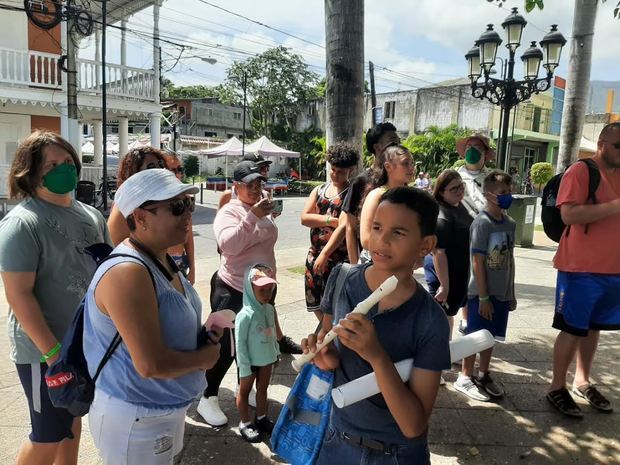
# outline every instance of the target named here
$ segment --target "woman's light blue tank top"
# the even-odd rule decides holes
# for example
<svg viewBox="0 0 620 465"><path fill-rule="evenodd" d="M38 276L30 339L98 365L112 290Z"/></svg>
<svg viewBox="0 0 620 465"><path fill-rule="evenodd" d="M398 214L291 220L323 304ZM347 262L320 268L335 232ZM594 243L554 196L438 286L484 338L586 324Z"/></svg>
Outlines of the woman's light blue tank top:
<svg viewBox="0 0 620 465"><path fill-rule="evenodd" d="M102 370L95 387L111 396L129 403L150 408L172 408L186 406L199 396L206 387L205 372L199 371L171 379L145 379L137 372L124 342L122 342ZM197 349L197 336L201 326L201 302L197 293L185 278L181 277L186 296L178 292L152 261L126 245L120 243L112 253L121 253L139 257L147 264L155 280L159 320L165 344L172 349L180 351L192 351ZM107 261L99 267L94 276L86 294L83 347L90 374L93 377L105 352L116 333L116 329L111 319L100 311L95 302L94 293L99 281L109 269L120 263L131 261L143 266L142 262L126 257L118 257ZM136 293L146 290L136 289Z"/></svg>

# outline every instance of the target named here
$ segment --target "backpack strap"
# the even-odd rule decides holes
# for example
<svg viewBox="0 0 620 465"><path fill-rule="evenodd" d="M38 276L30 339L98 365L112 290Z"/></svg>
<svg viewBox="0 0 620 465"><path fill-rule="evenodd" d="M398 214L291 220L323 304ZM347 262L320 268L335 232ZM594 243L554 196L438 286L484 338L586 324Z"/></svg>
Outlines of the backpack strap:
<svg viewBox="0 0 620 465"><path fill-rule="evenodd" d="M335 301L342 293L345 281L350 271L354 267L349 263L343 262L338 272L334 289L332 296L332 307L336 306L335 305ZM317 335L322 327L322 320L317 326L314 332Z"/></svg>
<svg viewBox="0 0 620 465"><path fill-rule="evenodd" d="M98 366L94 377L93 378L93 383L95 383L104 367L122 341L122 339L118 331L117 331L101 360ZM97 267L101 266L105 262L114 258L123 257L132 258L142 263L148 272L155 290L156 286L154 277L150 269L144 260L133 255L118 253L116 254L110 254L99 262Z"/></svg>
<svg viewBox="0 0 620 465"><path fill-rule="evenodd" d="M587 202L590 204L597 204L596 196L596 192L600 184L601 178L600 171L596 162L591 158L585 158L583 159L579 159L578 162L582 162L587 166L588 172L588 191ZM589 226L589 224L584 224L584 233L587 234ZM567 238L570 232L571 225L567 225L566 231Z"/></svg>

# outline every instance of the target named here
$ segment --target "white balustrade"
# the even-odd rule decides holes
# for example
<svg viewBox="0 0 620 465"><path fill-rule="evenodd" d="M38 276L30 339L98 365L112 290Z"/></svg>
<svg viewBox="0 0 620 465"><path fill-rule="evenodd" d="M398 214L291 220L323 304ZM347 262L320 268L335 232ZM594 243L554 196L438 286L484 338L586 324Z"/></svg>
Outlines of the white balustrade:
<svg viewBox="0 0 620 465"><path fill-rule="evenodd" d="M0 47L0 85L6 84L20 86L37 87L59 89L63 86L64 73L59 66L60 55L28 50L18 50ZM150 70L112 64L106 64L106 78L108 95L133 99L154 101L154 72ZM77 59L77 76L79 92L88 93L97 95L101 93L101 66L97 61Z"/></svg>
<svg viewBox="0 0 620 465"><path fill-rule="evenodd" d="M0 83L59 89L62 85L62 72L59 68L58 64L60 57L59 55L42 52L26 50L17 50L0 47Z"/></svg>

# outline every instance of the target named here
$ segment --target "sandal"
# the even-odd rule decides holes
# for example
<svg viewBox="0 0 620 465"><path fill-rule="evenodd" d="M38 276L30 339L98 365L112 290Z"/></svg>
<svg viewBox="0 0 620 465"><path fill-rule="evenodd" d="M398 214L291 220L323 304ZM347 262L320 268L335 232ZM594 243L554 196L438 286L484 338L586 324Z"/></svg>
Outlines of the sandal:
<svg viewBox="0 0 620 465"><path fill-rule="evenodd" d="M548 392L546 398L552 406L556 408L560 413L573 418L583 418L583 413L579 406L575 402L566 388L562 388L557 390Z"/></svg>
<svg viewBox="0 0 620 465"><path fill-rule="evenodd" d="M572 387L572 393L579 397L584 399L588 401L592 407L602 412L609 413L614 412L610 402L598 391L594 385L590 384L586 384L579 387Z"/></svg>

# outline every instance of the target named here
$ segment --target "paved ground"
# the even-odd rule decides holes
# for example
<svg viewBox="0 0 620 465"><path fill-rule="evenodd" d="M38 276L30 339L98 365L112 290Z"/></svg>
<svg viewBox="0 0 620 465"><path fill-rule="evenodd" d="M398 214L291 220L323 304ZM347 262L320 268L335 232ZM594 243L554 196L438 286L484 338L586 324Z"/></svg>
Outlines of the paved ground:
<svg viewBox="0 0 620 465"><path fill-rule="evenodd" d="M499 404L469 401L454 390L451 384L456 378L456 371L445 374L449 384L441 388L431 422L430 445L434 465L479 464L620 464L620 413L598 414L583 404L586 416L583 421L567 420L551 411L544 398L551 371L551 351L556 331L550 328L554 290L554 273L550 264L555 248L538 232L534 249L516 249L518 310L510 316L507 344L498 345L493 369L506 388L508 396ZM266 444L249 445L239 437L235 427L239 420L233 402L235 380L234 367L226 377L221 392L222 403L230 418L229 426L215 430L203 424L192 406L186 419L186 445L179 462L184 465L213 463L242 465L278 463ZM304 199L286 198L284 215L279 219L280 233L277 255L279 274L278 312L285 332L297 340L315 328L315 319L305 311L303 303L303 283L300 275L290 270L304 263L309 231L299 225L299 213ZM14 368L6 356L0 356L0 464L10 464L29 428L26 405ZM620 336L617 332L602 335L593 378L620 410L619 363ZM210 225L214 212L213 208L202 208L196 215L196 223L199 279L196 286L204 301L208 302L209 279L218 263ZM287 356L278 367L269 393L271 413L275 418L295 377ZM80 458L80 464L91 465L100 463L85 422ZM6 322L6 301L0 297L0 325ZM7 354L7 337L0 336L0 353ZM215 197L208 195L205 207L214 202Z"/></svg>

